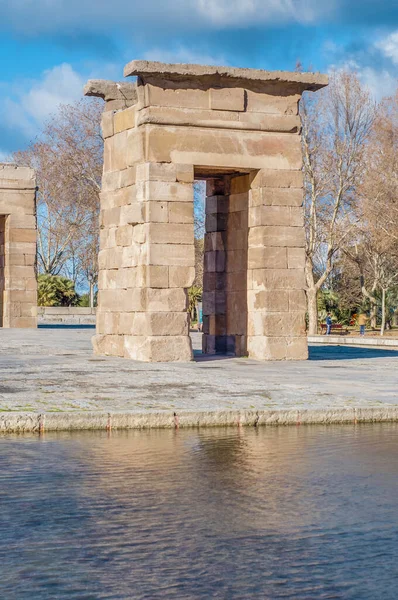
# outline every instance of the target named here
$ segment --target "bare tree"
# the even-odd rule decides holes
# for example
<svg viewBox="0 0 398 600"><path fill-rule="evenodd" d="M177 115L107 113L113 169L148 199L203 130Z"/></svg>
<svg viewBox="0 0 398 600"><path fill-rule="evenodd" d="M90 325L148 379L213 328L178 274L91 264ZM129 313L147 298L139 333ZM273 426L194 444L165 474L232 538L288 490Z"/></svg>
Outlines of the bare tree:
<svg viewBox="0 0 398 600"><path fill-rule="evenodd" d="M61 105L57 113L45 125L42 133L37 140L30 145L27 150L15 153L14 158L17 163L35 167L39 186L37 211L38 221L38 267L40 272L54 275L71 272L75 282L83 275L90 287L96 282L96 268L87 268L87 261L93 254L89 249L98 247L98 227L99 195L101 182L103 143L100 128L100 123L102 108L101 102L83 101L70 105Z"/></svg>
<svg viewBox="0 0 398 600"><path fill-rule="evenodd" d="M306 273L309 325L309 334L317 333L318 324L317 295L331 273L343 245L351 233L355 218L355 206L357 198L357 189L364 172L364 156L365 146L370 134L375 114L375 106L368 92L364 90L355 74L342 72L331 75L329 87L316 95L306 95L301 104L300 111L302 123L302 141L305 182L306 261Z"/></svg>

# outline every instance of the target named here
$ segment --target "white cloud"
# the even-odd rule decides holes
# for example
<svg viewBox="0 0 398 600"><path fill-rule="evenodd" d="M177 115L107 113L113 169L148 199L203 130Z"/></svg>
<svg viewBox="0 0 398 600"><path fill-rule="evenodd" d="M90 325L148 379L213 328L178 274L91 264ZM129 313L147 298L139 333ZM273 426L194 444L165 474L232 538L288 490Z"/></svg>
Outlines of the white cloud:
<svg viewBox="0 0 398 600"><path fill-rule="evenodd" d="M227 62L223 55L219 55L215 56L204 53L195 52L183 46L180 46L173 50L166 50L159 48L153 48L145 52L143 59L154 61L159 61L167 63L183 63L209 65L226 65Z"/></svg>
<svg viewBox="0 0 398 600"><path fill-rule="evenodd" d="M43 123L50 115L56 111L59 104L73 102L82 97L82 91L86 78L79 74L69 64L64 63L44 72L41 78L36 80L17 80L7 85L1 84L0 105L0 114L5 116L4 121L0 120L0 128L2 132L2 145L7 144L7 140L13 147L12 138L29 141L36 137Z"/></svg>
<svg viewBox="0 0 398 600"><path fill-rule="evenodd" d="M83 2L79 0L0 0L0 11L4 28L21 31L25 33L32 33L32 22L36 33L63 33L81 31L93 31L107 33L110 27L117 27L131 30L132 23L152 27L155 35L157 25L170 26L174 31L178 29L189 30L197 29L204 25L226 28L232 26L296 22L315 22L320 18L333 13L340 1L336 0L325 2L317 0L172 0L166 2L162 0L112 0L87 0Z"/></svg>
<svg viewBox="0 0 398 600"><path fill-rule="evenodd" d="M333 71L346 70L356 72L363 85L367 87L375 99L379 101L384 97L393 95L397 88L397 76L393 75L388 69L377 69L371 66L359 64L356 60L350 58L345 61L337 65L330 65L329 72Z"/></svg>
<svg viewBox="0 0 398 600"><path fill-rule="evenodd" d="M384 39L377 42L374 46L378 49L388 58L395 64L398 65L398 30L389 35Z"/></svg>

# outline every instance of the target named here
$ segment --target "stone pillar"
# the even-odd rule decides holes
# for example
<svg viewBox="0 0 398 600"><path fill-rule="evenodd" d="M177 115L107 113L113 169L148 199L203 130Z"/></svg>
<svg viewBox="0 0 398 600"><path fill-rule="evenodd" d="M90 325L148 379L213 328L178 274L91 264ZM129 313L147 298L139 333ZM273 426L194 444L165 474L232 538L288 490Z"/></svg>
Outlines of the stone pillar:
<svg viewBox="0 0 398 600"><path fill-rule="evenodd" d="M302 171L260 170L253 179L249 196L248 279L248 347L249 355L254 358L279 360L284 359L304 359L308 356L305 319L306 307L305 286L305 244L302 183ZM296 143L300 143L299 136Z"/></svg>
<svg viewBox="0 0 398 600"><path fill-rule="evenodd" d="M143 149L144 140L140 132L134 129L135 111L133 107L115 114L111 111L105 111L102 124L105 141L104 171L101 198L99 273L99 292L97 318L97 334L94 339L94 351L99 354L112 355L146 361L186 361L192 358L189 324L187 289L194 280L193 171L193 167L169 163L149 162L144 160Z"/></svg>
<svg viewBox="0 0 398 600"><path fill-rule="evenodd" d="M206 212L204 250L203 295L203 331L202 344L203 352L207 354L225 353L232 350L227 340L227 314L226 273L225 269L227 248L227 224L229 197L229 177L209 179L206 185Z"/></svg>
<svg viewBox="0 0 398 600"><path fill-rule="evenodd" d="M247 261L248 227L248 192L250 184L249 176L228 176L207 180L205 251L204 262L203 325L203 352L207 354L225 353L236 356L243 356L247 354Z"/></svg>
<svg viewBox="0 0 398 600"><path fill-rule="evenodd" d="M37 326L37 284L35 271L36 253L36 214L35 199L36 183L34 173L32 169L9 164L0 164L0 326L9 327L31 328Z"/></svg>

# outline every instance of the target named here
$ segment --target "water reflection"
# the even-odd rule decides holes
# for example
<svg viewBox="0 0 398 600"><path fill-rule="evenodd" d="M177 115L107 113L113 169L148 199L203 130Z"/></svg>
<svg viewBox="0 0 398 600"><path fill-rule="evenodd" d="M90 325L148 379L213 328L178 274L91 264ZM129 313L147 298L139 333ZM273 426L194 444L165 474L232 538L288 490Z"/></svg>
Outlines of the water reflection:
<svg viewBox="0 0 398 600"><path fill-rule="evenodd" d="M361 426L246 428L227 429L63 434L46 434L42 439L32 436L11 436L0 438L0 598L21 598L185 598L333 598L356 599L395 598L398 550L397 465L398 445L397 424Z"/></svg>

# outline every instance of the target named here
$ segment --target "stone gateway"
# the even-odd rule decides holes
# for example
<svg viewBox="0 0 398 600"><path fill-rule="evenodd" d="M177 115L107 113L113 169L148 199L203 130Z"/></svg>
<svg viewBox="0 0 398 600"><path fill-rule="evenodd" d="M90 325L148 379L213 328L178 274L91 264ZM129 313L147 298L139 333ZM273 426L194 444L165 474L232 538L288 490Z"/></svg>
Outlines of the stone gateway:
<svg viewBox="0 0 398 600"><path fill-rule="evenodd" d="M133 61L125 67L125 76L137 76L137 83L119 83L97 80L87 83L85 94L105 99L102 127L105 142L101 208L97 334L94 339L94 352L146 361L186 361L192 358L186 290L193 284L195 272L193 194L193 183L197 179L206 181L206 219L203 306L203 351L209 354L224 353L268 360L307 359L304 236L301 144L298 103L304 90L316 91L327 84L327 76L310 73L267 72L259 70Z"/></svg>
<svg viewBox="0 0 398 600"><path fill-rule="evenodd" d="M35 269L36 255L36 182L33 169L25 167L19 167L13 164L0 164L0 327L13 328L31 328L37 326L37 285Z"/></svg>

